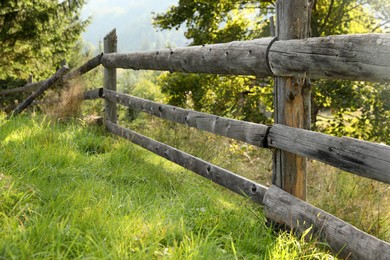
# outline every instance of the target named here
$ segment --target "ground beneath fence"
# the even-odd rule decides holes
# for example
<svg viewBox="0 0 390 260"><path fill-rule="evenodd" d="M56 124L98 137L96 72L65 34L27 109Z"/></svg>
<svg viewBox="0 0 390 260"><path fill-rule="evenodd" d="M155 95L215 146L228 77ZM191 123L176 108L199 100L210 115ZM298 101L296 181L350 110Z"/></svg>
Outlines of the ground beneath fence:
<svg viewBox="0 0 390 260"><path fill-rule="evenodd" d="M0 258L72 258L79 257L148 259L152 258L197 259L288 259L295 256L313 258L318 255L327 257L313 245L294 238L288 233L275 234L266 224L260 207L241 197L223 189L128 142L108 134L98 127L88 126L79 119L62 124L40 116L31 117L25 116L6 120L2 114L0 121L0 219L1 227Z"/></svg>

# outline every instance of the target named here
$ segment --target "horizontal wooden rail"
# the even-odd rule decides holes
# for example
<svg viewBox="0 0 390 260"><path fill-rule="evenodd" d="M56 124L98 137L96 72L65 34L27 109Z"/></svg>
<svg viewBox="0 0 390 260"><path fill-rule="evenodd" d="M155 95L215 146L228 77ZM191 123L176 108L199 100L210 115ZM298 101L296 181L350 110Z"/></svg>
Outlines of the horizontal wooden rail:
<svg viewBox="0 0 390 260"><path fill-rule="evenodd" d="M129 140L134 143L148 150L177 164L202 176L240 195L251 198L254 201L258 203L262 203L264 195L267 189L266 187L236 174L186 153L137 133L128 129L122 127L109 121L105 121L105 124L108 130L117 135Z"/></svg>
<svg viewBox="0 0 390 260"><path fill-rule="evenodd" d="M17 93L24 92L32 92L39 88L47 82L47 79L42 81L32 83L28 83L22 87L13 88L0 91L0 95L5 95Z"/></svg>
<svg viewBox="0 0 390 260"><path fill-rule="evenodd" d="M354 174L386 183L390 183L390 147L386 145L378 144L345 137L335 137L320 133L276 124L271 127L265 125L231 119L162 104L120 93L104 89L103 92L103 97L109 100L123 105L164 119L183 124L216 134L261 147L271 147L280 149L324 162Z"/></svg>
<svg viewBox="0 0 390 260"><path fill-rule="evenodd" d="M70 72L64 75L63 79L61 80L67 81L75 78L86 73L100 65L101 65L101 60L103 53L100 53L83 64Z"/></svg>
<svg viewBox="0 0 390 260"><path fill-rule="evenodd" d="M390 146L379 144L346 137L336 137L312 131L275 124L270 130L268 138L268 142L269 146L284 150L293 153L321 161L341 169L358 175L364 177L372 179L386 183L390 183Z"/></svg>
<svg viewBox="0 0 390 260"><path fill-rule="evenodd" d="M108 121L105 124L108 130L114 134L122 137L148 150L204 177L244 197L248 197L256 203L264 205L264 210L267 217L271 220L294 229L301 234L308 229L311 229L309 235L314 239L327 243L331 247L332 251L340 257L348 257L348 259L385 259L390 253L390 244L389 244L366 233L332 215L313 206L297 198L275 186L269 188L240 176L169 146Z"/></svg>
<svg viewBox="0 0 390 260"><path fill-rule="evenodd" d="M306 238L317 240L327 243L335 254L339 257L346 259L372 259L383 260L387 259L390 254L390 244L366 233L338 218L297 198L290 194L275 186L271 186L266 192L263 200L264 210L267 217L275 222L287 225L297 231L301 234L305 231L311 228L310 232Z"/></svg>
<svg viewBox="0 0 390 260"><path fill-rule="evenodd" d="M188 47L173 49L168 49L157 51L150 51L127 53L104 54L102 58L102 64L106 67L111 67L132 69L165 70L173 72L189 72L237 75L256 75L261 77L265 77L272 74L266 62L267 50L274 38L262 38L262 39L247 41L238 41L222 44L218 44Z"/></svg>
<svg viewBox="0 0 390 260"><path fill-rule="evenodd" d="M83 98L84 100L88 100L102 98L103 94L103 88L98 88L90 90L84 92L83 94Z"/></svg>
<svg viewBox="0 0 390 260"><path fill-rule="evenodd" d="M273 76L290 76L305 77L317 79L342 79L366 81L390 81L390 34L363 34L361 35L344 35L312 38L297 40L275 41L275 38L264 38L256 40L197 46L157 51L104 54L102 58L102 63L105 67L134 69L163 70L174 72L184 72L241 75L255 75L260 77Z"/></svg>
<svg viewBox="0 0 390 260"><path fill-rule="evenodd" d="M242 121L221 117L210 114L189 110L173 106L166 105L140 98L104 89L103 94L104 98L116 103L118 103L133 109L141 111L165 119L192 127L219 135L231 138L236 140L245 142L256 146L263 147L266 133L268 128L266 125L257 124L249 122Z"/></svg>
<svg viewBox="0 0 390 260"><path fill-rule="evenodd" d="M61 80L66 81L73 79L88 72L101 64L101 59L103 54L102 53L98 55L89 60L82 65L71 71L63 76ZM22 92L32 92L38 89L43 85L47 83L47 79L42 81L31 83L26 84L25 86L6 90L0 91L0 95L5 95Z"/></svg>
<svg viewBox="0 0 390 260"><path fill-rule="evenodd" d="M377 81L379 82L390 81L390 34L355 34L353 35L345 35L310 38L299 40L278 41L273 44L270 50L269 55L270 66L274 75L279 76L287 76L330 79L341 79L359 81Z"/></svg>

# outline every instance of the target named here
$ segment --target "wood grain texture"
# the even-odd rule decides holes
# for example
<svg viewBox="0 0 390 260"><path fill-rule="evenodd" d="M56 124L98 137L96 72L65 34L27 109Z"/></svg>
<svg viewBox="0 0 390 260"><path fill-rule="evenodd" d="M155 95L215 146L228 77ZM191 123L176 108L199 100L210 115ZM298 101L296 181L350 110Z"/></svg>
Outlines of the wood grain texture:
<svg viewBox="0 0 390 260"><path fill-rule="evenodd" d="M275 118L275 123L292 126L298 128L310 127L310 89L305 78L293 77L281 77L278 75L275 79L275 84L274 88L275 96L274 100ZM276 150L273 155L273 184L301 199L306 200L306 177L307 165L306 158L283 150ZM277 21L277 37L281 40L299 39L308 37L309 25L309 4L308 0L278 0L276 5Z"/></svg>
<svg viewBox="0 0 390 260"><path fill-rule="evenodd" d="M102 63L106 68L117 68L159 70L175 72L188 72L235 75L255 75L259 77L276 76L288 77L293 76L305 78L340 79L381 82L390 81L390 34L358 34L356 35L344 35L321 37L305 39L279 40L274 42L274 38L264 38L250 41L232 42L228 43L188 47L155 51L109 54L103 54Z"/></svg>
<svg viewBox="0 0 390 260"><path fill-rule="evenodd" d="M311 228L310 234L305 237L310 238L317 239L328 244L334 253L343 258L360 260L361 259L389 259L390 253L390 244L384 241L378 239L362 231L334 216L303 201L295 197L275 186L271 186L265 194L263 202L264 206L264 210L268 218L279 223L284 224L294 229L301 234L306 230Z"/></svg>
<svg viewBox="0 0 390 260"><path fill-rule="evenodd" d="M301 40L278 41L273 44L270 49L269 54L270 67L274 75L304 77L319 79L339 79L383 82L390 81L390 34L356 34L354 35L343 35L312 38Z"/></svg>
<svg viewBox="0 0 390 260"><path fill-rule="evenodd" d="M127 139L136 144L160 156L181 166L198 174L203 177L208 179L240 195L251 198L255 203L262 203L264 195L267 189L266 187L229 171L214 165L208 162L164 144L154 140L130 130L108 121L106 121L105 124L108 130L117 135Z"/></svg>
<svg viewBox="0 0 390 260"><path fill-rule="evenodd" d="M105 67L112 68L117 68L159 70L175 72L209 73L216 74L241 75L255 75L263 77L271 75L266 60L267 49L270 43L275 38L263 38L249 41L238 41L221 44L216 44L199 46L195 46L173 49L168 49L157 51L138 52L119 54L104 54L102 58L102 63Z"/></svg>
<svg viewBox="0 0 390 260"><path fill-rule="evenodd" d="M116 69L114 68L105 68L104 71L104 80L103 78L104 83L103 88L111 90L116 91L117 77ZM110 32L104 37L104 52L105 54L109 53L113 53L117 51L117 40L116 29L115 29ZM110 100L106 99L105 102L105 119L115 123L117 122L117 106L115 102L111 102Z"/></svg>
<svg viewBox="0 0 390 260"><path fill-rule="evenodd" d="M109 100L109 101L118 103L136 110L142 111L155 116L202 130L248 143L256 146L263 147L265 134L268 127L265 125L258 124L226 118L213 115L162 104L154 102L144 99L104 89L104 98Z"/></svg>
<svg viewBox="0 0 390 260"><path fill-rule="evenodd" d="M271 129L268 138L268 142L269 146L284 150L289 152L321 161L341 169L358 175L364 177L380 181L386 183L390 183L390 146L379 144L346 137L339 138L316 132L275 124Z"/></svg>
<svg viewBox="0 0 390 260"><path fill-rule="evenodd" d="M268 126L259 124L231 119L172 106L162 104L144 99L104 89L103 97L113 102L174 122L183 124L219 135L248 143L263 148L265 143L271 147L281 149L289 152L321 161L355 174L387 183L390 183L390 147L385 145L373 143L345 137L339 138L320 133L277 124L273 125L270 129L267 141L264 140Z"/></svg>
<svg viewBox="0 0 390 260"><path fill-rule="evenodd" d="M25 86L11 89L7 89L2 91L0 91L0 95L5 95L17 93L22 92L32 92L41 87L47 80L45 80L41 81L32 83L27 83Z"/></svg>
<svg viewBox="0 0 390 260"><path fill-rule="evenodd" d="M61 77L70 69L66 66L63 66L51 77L45 81L44 82L39 89L38 89L34 92L16 107L13 111L10 116L15 116L19 114L26 108L38 97L42 94L49 88L54 85L57 81L61 79Z"/></svg>

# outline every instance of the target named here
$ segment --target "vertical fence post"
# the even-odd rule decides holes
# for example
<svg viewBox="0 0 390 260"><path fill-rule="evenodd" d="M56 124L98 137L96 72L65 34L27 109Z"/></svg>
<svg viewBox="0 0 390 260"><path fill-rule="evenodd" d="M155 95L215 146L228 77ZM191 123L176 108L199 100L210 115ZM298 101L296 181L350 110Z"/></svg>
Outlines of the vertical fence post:
<svg viewBox="0 0 390 260"><path fill-rule="evenodd" d="M293 127L310 129L310 88L307 80L302 78L292 77L275 77L275 123L286 125ZM306 200L306 158L280 150L276 150L274 154L273 164L273 184L279 187L302 200ZM308 0L278 0L276 7L276 35L279 40L300 39L308 37L309 31L309 13L310 9Z"/></svg>
<svg viewBox="0 0 390 260"><path fill-rule="evenodd" d="M104 53L110 53L117 52L117 40L116 29L113 29L112 31L107 34L104 38ZM107 89L111 90L116 91L116 68L104 68L104 88ZM106 99L105 100L105 120L108 120L114 123L117 123L117 106L115 102L112 102Z"/></svg>

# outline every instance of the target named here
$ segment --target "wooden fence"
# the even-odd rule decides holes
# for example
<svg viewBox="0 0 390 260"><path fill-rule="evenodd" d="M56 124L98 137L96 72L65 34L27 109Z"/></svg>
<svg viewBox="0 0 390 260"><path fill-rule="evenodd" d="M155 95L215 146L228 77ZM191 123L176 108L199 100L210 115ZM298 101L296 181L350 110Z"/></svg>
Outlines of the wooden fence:
<svg viewBox="0 0 390 260"><path fill-rule="evenodd" d="M197 46L157 51L122 53L116 53L117 39L115 29L104 38L104 54L98 55L80 67L66 74L68 68L62 68L51 78L41 82L28 84L21 88L0 92L1 95L23 91L36 91L15 109L13 114L17 115L39 94L59 80L69 80L85 73L101 64L105 67L104 78L104 88L96 89L84 93L84 99L105 98L105 126L111 132L127 139L140 146L239 194L250 198L255 202L263 205L266 216L273 221L289 226L301 233L310 228L313 237L325 242L340 256L352 259L388 259L390 255L390 244L365 233L340 219L305 202L305 177L299 177L301 169L296 169L293 162L286 158L291 154L302 156L303 163L306 157L321 161L357 175L390 184L390 146L383 145L345 137L339 138L303 129L305 123L296 126L294 122L289 126L282 122L270 126L235 120L158 103L116 92L116 68L158 70L177 72L222 74L235 75L254 75L260 77L276 77L276 95L285 96L298 84L303 89L306 78L343 79L385 82L390 81L390 35L384 34L344 35L302 39L288 39L279 32L278 38L273 37L256 40ZM164 119L265 148L273 148L280 152L274 162L274 176L279 176L271 187L266 187L186 153L118 125L116 108L117 103ZM276 111L288 106L281 98L276 97ZM278 19L279 31L284 25L286 17L281 14ZM301 0L294 1L277 1L283 4L277 7L278 12L285 7L283 3L300 2L306 2ZM289 178L295 179L290 188L285 180ZM303 107L307 106L307 99L302 98ZM278 173L283 171L290 175L285 176ZM287 88L280 88L281 81ZM297 93L289 93L288 98Z"/></svg>

